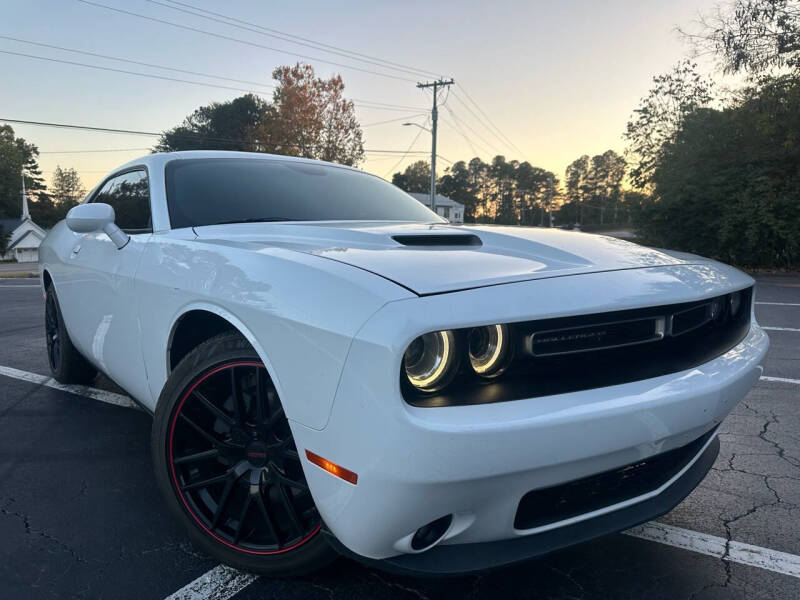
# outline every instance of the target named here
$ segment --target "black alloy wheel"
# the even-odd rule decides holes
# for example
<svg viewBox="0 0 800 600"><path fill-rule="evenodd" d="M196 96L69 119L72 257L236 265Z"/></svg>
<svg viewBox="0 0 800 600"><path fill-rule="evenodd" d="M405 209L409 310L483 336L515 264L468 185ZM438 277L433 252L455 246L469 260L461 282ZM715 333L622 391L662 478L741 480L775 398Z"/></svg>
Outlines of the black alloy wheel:
<svg viewBox="0 0 800 600"><path fill-rule="evenodd" d="M233 550L253 555L270 555L288 552L306 543L320 531L321 523L308 487L286 417L266 369L261 362L239 360L218 365L201 373L186 389L176 406L171 419L167 448L169 468L176 493L190 515L209 536Z"/></svg>
<svg viewBox="0 0 800 600"><path fill-rule="evenodd" d="M57 296L53 285L49 284L45 292L45 333L48 362L53 376L57 381L67 384L88 384L97 376L97 371L80 353L73 344L67 331Z"/></svg>
<svg viewBox="0 0 800 600"><path fill-rule="evenodd" d="M61 364L61 341L59 335L59 319L55 296L54 294L48 294L46 299L45 318L45 326L46 342L48 359L51 370L58 371Z"/></svg>

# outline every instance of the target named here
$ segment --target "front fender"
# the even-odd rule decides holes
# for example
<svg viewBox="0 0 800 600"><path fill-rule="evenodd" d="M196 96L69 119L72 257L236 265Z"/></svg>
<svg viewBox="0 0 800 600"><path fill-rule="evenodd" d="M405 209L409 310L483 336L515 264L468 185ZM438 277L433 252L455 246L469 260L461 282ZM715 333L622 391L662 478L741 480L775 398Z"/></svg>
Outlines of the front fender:
<svg viewBox="0 0 800 600"><path fill-rule="evenodd" d="M387 302L411 296L410 292L373 274L330 260L285 249L272 249L255 252L249 249L200 241L185 232L174 231L167 234L154 234L148 246L137 274L136 293L140 297L143 353L151 391L150 408L154 408L168 375L167 350L172 329L180 316L193 309L207 310L227 320L247 338L262 359L272 377L288 418L313 429L322 429L327 422L340 377L352 339L363 324Z"/></svg>

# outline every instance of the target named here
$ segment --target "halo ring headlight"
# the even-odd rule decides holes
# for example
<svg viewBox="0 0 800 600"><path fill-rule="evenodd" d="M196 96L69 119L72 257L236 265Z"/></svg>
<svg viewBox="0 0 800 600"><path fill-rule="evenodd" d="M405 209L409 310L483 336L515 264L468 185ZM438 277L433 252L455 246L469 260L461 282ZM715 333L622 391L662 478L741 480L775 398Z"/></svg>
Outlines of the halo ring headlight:
<svg viewBox="0 0 800 600"><path fill-rule="evenodd" d="M427 333L418 337L410 344L404 355L404 369L407 379L412 386L423 392L435 392L446 386L450 381L455 373L456 359L455 337L452 331L446 330Z"/></svg>
<svg viewBox="0 0 800 600"><path fill-rule="evenodd" d="M510 344L510 339L507 326L502 324L496 324L483 327L475 327L469 335L469 358L473 371L480 376L486 378L493 378L499 376L507 367Z"/></svg>

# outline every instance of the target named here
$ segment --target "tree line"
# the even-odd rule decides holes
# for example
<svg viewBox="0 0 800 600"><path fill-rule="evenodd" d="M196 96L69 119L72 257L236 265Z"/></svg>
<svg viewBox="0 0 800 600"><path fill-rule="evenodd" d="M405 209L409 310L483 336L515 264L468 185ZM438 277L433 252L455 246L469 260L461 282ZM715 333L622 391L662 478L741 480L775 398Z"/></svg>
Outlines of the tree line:
<svg viewBox="0 0 800 600"><path fill-rule="evenodd" d="M579 157L567 167L563 182L551 171L531 165L528 161L508 160L501 155L496 156L488 163L477 157L467 161L459 161L447 168L442 176L437 178L437 192L464 205L464 221L469 222L508 224L531 226L550 226L554 224L577 224L586 228L630 223L632 206L637 208L641 200L641 194L623 188L627 169L625 159L611 149L600 155ZM420 159L393 175L392 183L409 192L427 193L430 189L430 163Z"/></svg>
<svg viewBox="0 0 800 600"><path fill-rule="evenodd" d="M22 182L24 178L31 218L40 226L48 228L64 218L68 210L82 200L86 193L76 169L57 166L53 173L50 185L46 185L38 163L39 150L36 146L17 136L11 126L3 124L0 128L0 218L20 218L22 208ZM0 255L5 251L9 231L0 231Z"/></svg>
<svg viewBox="0 0 800 600"><path fill-rule="evenodd" d="M692 59L685 59L668 72L654 77L652 88L633 111L623 136L628 145L623 156L611 150L594 156L580 155L567 168L562 179L546 169L500 155L487 162L478 157L453 163L437 179L439 192L465 205L465 221L526 225L579 224L584 230L631 224L645 243L694 252L748 267L797 267L800 263L800 0L734 0L701 19L693 31L680 30L699 53L717 57L719 72L744 74L748 84L737 90L718 90L713 77L701 75ZM179 125L163 133L153 150L227 149L265 152L321 159L358 166L364 158L363 135L351 101L345 99L341 76L318 78L310 65L280 66L272 72L277 85L270 102L250 93L230 101L199 107ZM0 218L19 214L20 177L24 174L32 197L31 212L44 227L52 224L84 193L74 170L59 168L49 189L45 186L37 162L38 150L6 126L0 127ZM409 192L428 192L431 166L419 160L391 177L394 183Z"/></svg>
<svg viewBox="0 0 800 600"><path fill-rule="evenodd" d="M733 91L718 90L712 77L701 76L690 58L654 80L652 89L635 110L627 129L633 185L644 193L631 218L644 243L693 252L745 267L792 269L800 268L800 3L796 0L735 0L732 4L719 7L711 16L702 16L694 30L680 32L693 44L695 53L715 55L719 73L744 75L747 84Z"/></svg>
<svg viewBox="0 0 800 600"><path fill-rule="evenodd" d="M313 67L299 63L293 66L280 66L271 73L277 84L270 102L250 93L223 103L217 102L199 107L174 128L164 131L153 148L154 152L204 149L250 151L305 157L353 165L359 164L364 159L363 134L356 116L353 102L344 98L344 84L339 74L326 79L316 76ZM0 218L18 218L21 212L21 189L23 176L28 194L31 217L40 226L48 228L64 218L68 210L82 199L86 192L75 169L56 167L50 185L46 185L38 164L39 148L16 135L9 125L0 126ZM3 250L8 232L0 232L0 250Z"/></svg>
<svg viewBox="0 0 800 600"><path fill-rule="evenodd" d="M293 66L282 66L274 69L272 76L277 83L271 103L251 93L227 102L215 103L198 108L178 126L163 133L154 151L202 150L206 149L260 152L325 160L351 166L359 164L364 159L363 134L356 116L353 102L344 98L344 82L339 74L326 79L317 77L312 66L299 63Z"/></svg>

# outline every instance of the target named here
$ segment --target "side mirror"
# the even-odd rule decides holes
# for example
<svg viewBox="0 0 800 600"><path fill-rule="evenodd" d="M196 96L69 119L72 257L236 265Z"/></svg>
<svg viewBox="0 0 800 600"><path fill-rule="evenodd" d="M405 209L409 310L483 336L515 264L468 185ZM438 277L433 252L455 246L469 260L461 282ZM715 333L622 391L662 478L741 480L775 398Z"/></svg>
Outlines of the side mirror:
<svg viewBox="0 0 800 600"><path fill-rule="evenodd" d="M115 217L114 209L109 204L101 203L89 203L75 206L67 213L66 222L68 228L77 233L92 233L102 231L106 233L118 249L122 249L128 242L130 237L125 233L114 223Z"/></svg>

